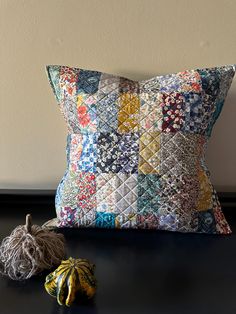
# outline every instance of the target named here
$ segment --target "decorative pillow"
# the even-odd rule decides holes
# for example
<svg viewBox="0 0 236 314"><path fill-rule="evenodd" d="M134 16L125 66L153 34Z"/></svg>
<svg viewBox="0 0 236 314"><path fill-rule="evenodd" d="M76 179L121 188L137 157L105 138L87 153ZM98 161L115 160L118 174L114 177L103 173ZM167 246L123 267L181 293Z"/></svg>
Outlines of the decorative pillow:
<svg viewBox="0 0 236 314"><path fill-rule="evenodd" d="M67 153L67 169L57 189L55 201L58 223L60 227L140 228L151 228L171 231L227 234L231 233L230 227L225 219L215 190L210 180L210 174L205 162L205 152L212 129L220 113L235 73L236 65L231 65L182 71L172 74L160 75L144 80L136 81L120 76L98 71L66 66L48 65L46 69L51 86L67 124L68 130L66 153Z"/></svg>

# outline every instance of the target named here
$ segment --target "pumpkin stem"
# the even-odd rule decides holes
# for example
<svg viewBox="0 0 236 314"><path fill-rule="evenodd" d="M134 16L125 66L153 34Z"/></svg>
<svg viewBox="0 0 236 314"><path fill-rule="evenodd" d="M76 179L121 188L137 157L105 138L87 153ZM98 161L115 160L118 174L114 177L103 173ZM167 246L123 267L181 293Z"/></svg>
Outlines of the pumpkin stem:
<svg viewBox="0 0 236 314"><path fill-rule="evenodd" d="M32 218L30 214L27 214L26 217L26 222L25 226L28 233L31 233L32 222Z"/></svg>

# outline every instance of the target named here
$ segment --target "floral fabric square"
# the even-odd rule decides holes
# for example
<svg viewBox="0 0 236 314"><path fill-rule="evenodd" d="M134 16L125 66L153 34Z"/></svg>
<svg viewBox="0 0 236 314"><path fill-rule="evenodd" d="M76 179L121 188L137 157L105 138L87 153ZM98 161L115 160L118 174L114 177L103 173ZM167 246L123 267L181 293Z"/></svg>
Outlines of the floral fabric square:
<svg viewBox="0 0 236 314"><path fill-rule="evenodd" d="M205 115L203 102L202 99L203 95L199 93L188 92L190 93L184 93L183 95L185 103L185 113L183 129L186 133L198 133L205 132L207 125L204 128L203 124L203 120Z"/></svg>
<svg viewBox="0 0 236 314"><path fill-rule="evenodd" d="M110 133L100 133L98 137L98 147L97 151L98 153L97 164L98 172L101 173L113 172L114 173L122 172L131 173L137 172L138 166L138 151L139 147L138 142L139 137L137 133L132 133L120 134L116 132L112 132Z"/></svg>
<svg viewBox="0 0 236 314"><path fill-rule="evenodd" d="M159 173L162 175L166 174L173 173L177 176L186 175L191 174L189 175L195 176L200 166L199 163L203 157L202 155L203 151L198 151L200 139L199 140L199 135L195 136L190 133L185 133L179 132L175 133L166 133L162 132L160 138L160 160Z"/></svg>
<svg viewBox="0 0 236 314"><path fill-rule="evenodd" d="M155 174L140 174L138 177L138 202L137 200L138 213L139 215L148 214L152 214L157 216L158 218L158 213L160 202L160 191L161 187L160 182L160 176Z"/></svg>
<svg viewBox="0 0 236 314"><path fill-rule="evenodd" d="M134 227L136 219L137 207L138 194L137 189L137 185L138 175L136 174L128 175L130 174L120 173L115 174L113 173L105 173L97 175L96 179L97 193L97 212L106 213L113 213L115 220L115 226L118 227L122 226L125 228Z"/></svg>
<svg viewBox="0 0 236 314"><path fill-rule="evenodd" d="M118 131L119 133L134 132L139 130L139 122L138 124L139 115L140 101L138 95L130 92L125 92L127 93L121 93L119 97L119 102L118 123Z"/></svg>
<svg viewBox="0 0 236 314"><path fill-rule="evenodd" d="M82 143L82 150L79 161L79 169L82 171L88 172L92 172L92 173L96 172L97 148L96 150L97 142L97 134L95 133L88 133L87 135L83 134Z"/></svg>
<svg viewBox="0 0 236 314"><path fill-rule="evenodd" d="M163 121L162 120L163 116L162 113L162 108L161 104L163 100L162 98L162 94L155 92L144 92L140 93L140 103L141 101L140 110L140 133L151 132L157 132L162 130L162 125Z"/></svg>
<svg viewBox="0 0 236 314"><path fill-rule="evenodd" d="M68 130L66 149L67 161L66 171L57 188L55 202L58 227L80 227L154 229L183 232L222 234L230 234L231 230L224 216L205 161L207 145L214 126L221 112L236 69L236 64L216 67L187 70L171 74L161 75L144 80L136 81L120 76L98 71L58 65L50 65L46 67L47 75L57 102L66 122Z"/></svg>
<svg viewBox="0 0 236 314"><path fill-rule="evenodd" d="M97 164L97 171L100 173L104 173L113 172L115 173L120 171L120 165L118 161L120 155L119 146L120 136L117 132L113 132L111 133L100 133L98 136L98 147L97 151L98 155Z"/></svg>
<svg viewBox="0 0 236 314"><path fill-rule="evenodd" d="M97 174L96 179L96 184L97 188L96 193L97 208L96 211L99 212L111 212L116 213L116 205L115 184L115 174L111 172L109 173L105 173Z"/></svg>
<svg viewBox="0 0 236 314"><path fill-rule="evenodd" d="M120 137L119 146L120 156L119 154L118 162L120 166L120 172L123 173L136 173L138 172L139 142L139 134L137 133L125 133L127 134L122 134Z"/></svg>
<svg viewBox="0 0 236 314"><path fill-rule="evenodd" d="M139 173L147 174L154 173L159 173L160 169L160 143L161 133L159 132L147 132L140 135L139 146L139 165L138 169Z"/></svg>
<svg viewBox="0 0 236 314"><path fill-rule="evenodd" d="M162 104L161 102L163 118L162 127L162 131L167 133L171 132L172 133L181 130L184 124L185 118L185 103L184 98L182 94L175 92L171 92L173 93L166 94L162 94Z"/></svg>
<svg viewBox="0 0 236 314"><path fill-rule="evenodd" d="M59 204L65 203L69 206L65 206L57 212L60 219L60 227L67 227L93 226L95 222L95 215L94 208L96 205L96 183L95 176L92 172L77 171L71 170L66 172L58 187L57 191L56 200L56 207Z"/></svg>
<svg viewBox="0 0 236 314"><path fill-rule="evenodd" d="M112 213L101 212L97 212L96 215L96 227L105 228L115 228L115 215Z"/></svg>

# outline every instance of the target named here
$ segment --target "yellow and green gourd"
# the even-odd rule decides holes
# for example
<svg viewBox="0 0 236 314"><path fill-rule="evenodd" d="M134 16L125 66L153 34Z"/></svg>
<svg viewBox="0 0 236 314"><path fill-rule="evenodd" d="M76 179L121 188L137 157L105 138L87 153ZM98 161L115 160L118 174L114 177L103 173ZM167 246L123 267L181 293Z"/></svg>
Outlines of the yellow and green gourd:
<svg viewBox="0 0 236 314"><path fill-rule="evenodd" d="M45 286L46 291L52 296L56 297L59 304L69 306L73 304L77 298L81 296L85 296L89 299L95 295L96 289L96 280L94 275L95 265L90 263L87 259L75 259L70 257L68 260L63 260L60 265L55 271L51 273L46 277Z"/></svg>

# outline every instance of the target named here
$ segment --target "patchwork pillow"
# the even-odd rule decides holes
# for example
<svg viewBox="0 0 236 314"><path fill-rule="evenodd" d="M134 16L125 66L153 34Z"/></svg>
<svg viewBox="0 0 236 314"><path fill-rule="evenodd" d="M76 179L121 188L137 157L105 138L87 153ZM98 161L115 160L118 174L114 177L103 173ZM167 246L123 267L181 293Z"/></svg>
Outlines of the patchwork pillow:
<svg viewBox="0 0 236 314"><path fill-rule="evenodd" d="M215 190L210 180L210 174L205 162L206 147L214 125L220 113L236 69L235 65L231 65L182 71L177 73L156 76L149 79L136 81L120 76L98 71L66 66L48 65L46 69L49 80L58 104L67 124L68 130L66 151L67 157L67 169L57 189L55 203L59 227L137 228L145 228L185 232L229 234L231 230L224 216Z"/></svg>

